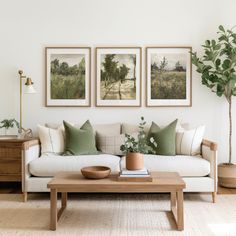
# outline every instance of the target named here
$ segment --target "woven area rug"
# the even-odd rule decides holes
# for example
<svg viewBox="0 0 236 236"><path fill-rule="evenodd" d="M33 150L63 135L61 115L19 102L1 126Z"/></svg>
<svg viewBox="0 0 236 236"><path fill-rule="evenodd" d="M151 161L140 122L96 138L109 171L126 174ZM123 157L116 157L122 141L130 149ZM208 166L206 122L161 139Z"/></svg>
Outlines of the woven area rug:
<svg viewBox="0 0 236 236"><path fill-rule="evenodd" d="M231 235L236 235L236 195L218 195L216 204L211 203L211 195L205 194L185 194L185 230L181 232L176 231L175 223L169 209L169 194L69 194L68 201L68 205L61 218L56 232L49 231L49 194L30 194L28 202L25 203L21 202L22 196L18 194L0 194L0 235L3 236L40 235L38 236L50 235L71 236L75 235L82 236L137 236L186 235L190 236Z"/></svg>

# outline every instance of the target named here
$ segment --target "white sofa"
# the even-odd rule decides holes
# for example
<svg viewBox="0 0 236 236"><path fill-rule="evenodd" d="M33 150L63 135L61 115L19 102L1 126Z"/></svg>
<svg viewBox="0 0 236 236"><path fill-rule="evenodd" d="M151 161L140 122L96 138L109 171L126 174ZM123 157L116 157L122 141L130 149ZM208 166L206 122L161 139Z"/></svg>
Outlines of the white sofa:
<svg viewBox="0 0 236 236"><path fill-rule="evenodd" d="M23 169L22 190L24 194L24 200L27 201L27 193L34 192L48 192L47 184L56 173L60 171L79 171L83 167L93 165L102 165L109 166L113 173L117 173L125 164L125 157L121 157L114 155L107 154L72 156L61 156L53 154L49 154L40 156L40 143L36 141L29 141L28 145L25 145L25 149L23 151ZM217 189L217 175L216 171L217 159L217 147L216 143L205 140L203 140L201 147L201 156L188 156L184 155L170 156L149 155L144 155L145 166L151 171L169 171L178 172L184 180L186 184L185 192L205 192L212 193L213 203L215 200ZM122 128L118 131L121 132Z"/></svg>

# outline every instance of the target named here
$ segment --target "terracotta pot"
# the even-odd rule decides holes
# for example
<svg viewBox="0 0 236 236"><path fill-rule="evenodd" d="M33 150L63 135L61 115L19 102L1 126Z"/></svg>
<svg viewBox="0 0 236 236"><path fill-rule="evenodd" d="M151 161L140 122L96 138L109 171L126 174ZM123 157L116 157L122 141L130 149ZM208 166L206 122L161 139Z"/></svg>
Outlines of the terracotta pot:
<svg viewBox="0 0 236 236"><path fill-rule="evenodd" d="M139 153L133 153L131 152L126 154L126 169L131 170L139 170L144 168L144 163L143 154Z"/></svg>
<svg viewBox="0 0 236 236"><path fill-rule="evenodd" d="M223 163L218 165L218 179L219 185L228 188L236 188L236 165L232 164L229 164Z"/></svg>

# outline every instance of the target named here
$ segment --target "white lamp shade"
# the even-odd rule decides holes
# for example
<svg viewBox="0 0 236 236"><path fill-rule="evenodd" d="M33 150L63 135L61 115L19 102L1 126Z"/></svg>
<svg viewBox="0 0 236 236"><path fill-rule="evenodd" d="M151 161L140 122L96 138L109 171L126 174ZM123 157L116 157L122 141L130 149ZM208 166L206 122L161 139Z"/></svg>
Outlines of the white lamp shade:
<svg viewBox="0 0 236 236"><path fill-rule="evenodd" d="M25 93L28 94L32 94L36 93L36 91L33 86L34 85L26 85L25 88Z"/></svg>

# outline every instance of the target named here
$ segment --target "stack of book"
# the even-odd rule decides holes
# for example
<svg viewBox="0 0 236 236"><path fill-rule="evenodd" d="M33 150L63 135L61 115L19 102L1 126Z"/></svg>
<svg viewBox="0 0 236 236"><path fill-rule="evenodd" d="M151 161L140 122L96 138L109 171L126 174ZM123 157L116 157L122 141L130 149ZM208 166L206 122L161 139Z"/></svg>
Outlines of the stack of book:
<svg viewBox="0 0 236 236"><path fill-rule="evenodd" d="M124 168L120 173L118 179L120 181L140 182L151 182L152 180L152 178L149 172L146 168L144 168L140 170L128 170Z"/></svg>

